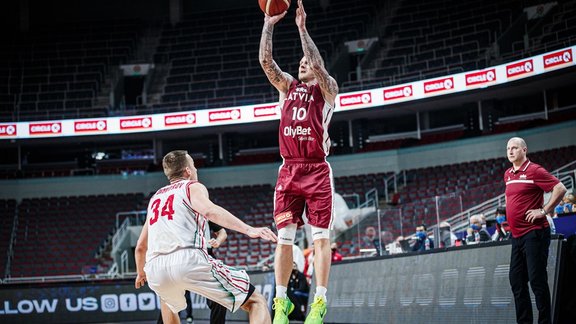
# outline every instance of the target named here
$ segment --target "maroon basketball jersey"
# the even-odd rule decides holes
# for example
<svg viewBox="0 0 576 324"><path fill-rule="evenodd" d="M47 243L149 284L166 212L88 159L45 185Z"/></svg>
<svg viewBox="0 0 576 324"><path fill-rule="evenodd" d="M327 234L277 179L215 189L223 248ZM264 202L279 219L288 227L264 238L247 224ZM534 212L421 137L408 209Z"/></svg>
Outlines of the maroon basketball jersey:
<svg viewBox="0 0 576 324"><path fill-rule="evenodd" d="M330 144L330 139L328 133L328 128L332 114L334 109L324 100L319 85L315 85L309 86L296 80L293 80L282 104L279 131L279 143L280 153L283 158L288 159L294 158L301 159L310 159L312 160L323 159L329 154Z"/></svg>

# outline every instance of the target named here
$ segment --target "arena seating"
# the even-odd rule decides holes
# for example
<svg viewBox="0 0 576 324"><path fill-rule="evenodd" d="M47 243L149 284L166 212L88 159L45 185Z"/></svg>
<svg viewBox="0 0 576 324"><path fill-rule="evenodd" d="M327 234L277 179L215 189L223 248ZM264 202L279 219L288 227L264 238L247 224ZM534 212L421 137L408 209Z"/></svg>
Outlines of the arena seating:
<svg viewBox="0 0 576 324"><path fill-rule="evenodd" d="M277 91L270 85L259 64L258 53L263 20L261 12L252 8L228 10L215 16L200 12L186 16L184 21L173 27L166 23L163 27L162 36L158 50L155 56L157 62L168 62L171 67L164 88L161 103L154 106L154 110L185 110L277 101ZM307 15L314 18L308 28L324 58L329 59L337 46L345 41L362 38L366 31L366 25L372 21L378 2L357 0L353 1L334 0L325 11L316 3L312 2L306 5ZM279 24L274 32L274 58L284 71L295 74L302 52L296 27ZM294 21L294 12L290 11L284 20Z"/></svg>
<svg viewBox="0 0 576 324"><path fill-rule="evenodd" d="M86 265L95 265L94 255L100 244L111 232L115 225L115 213L122 211L146 209L149 198L140 194L25 199L17 206L14 200L0 202L2 216L2 242L9 242L12 221L17 208L18 220L11 271L12 277L79 274ZM410 232L419 223L433 224L436 218L434 196L449 196L452 192L462 196L462 207L466 209L503 192L502 175L509 163L503 158L408 170L408 183L399 193L398 207L402 208L404 232ZM253 226L273 226L273 187L269 185L252 185L248 186L222 187L209 189L211 199ZM218 256L230 264L253 267L260 261L273 253L275 244L249 238L233 231L228 231L229 236L222 250L216 251ZM339 177L335 178L336 191L342 195L359 194L361 198L369 190L376 187L382 195L384 185L383 180L391 173L378 173ZM553 170L575 159L576 146L533 153L530 158ZM341 242L340 249L343 255L358 254L358 234L354 234L352 238ZM450 216L460 211L460 199L446 199L442 209L442 217ZM385 217L381 225L383 230L392 231L395 236L400 235L398 219ZM362 223L361 236L366 226L379 226L373 223ZM6 253L7 246L0 246L0 253Z"/></svg>
<svg viewBox="0 0 576 324"><path fill-rule="evenodd" d="M142 24L136 20L124 20L119 22L107 21L85 24L76 23L44 28L24 37L17 38L8 43L8 54L0 59L0 106L3 107L0 121L16 121L99 117L108 116L108 107L95 107L97 97L105 84L110 83L111 70L126 62L135 50Z"/></svg>
<svg viewBox="0 0 576 324"><path fill-rule="evenodd" d="M505 32L512 33L507 29L523 15L523 8L529 3L512 0L494 2L475 0L460 2L450 2L442 0L424 2L402 2L397 11L384 11L380 21L390 21L380 33L381 47L375 57L364 70L359 80L350 80L343 82L342 90L349 91L392 85L478 69L491 65L506 62L572 45L576 42L576 22L573 18L576 11L574 1L562 3L552 9L543 22L539 20L528 21L530 48L525 50L522 33L511 35L515 41L510 49L504 47L500 53L494 53L493 46Z"/></svg>
<svg viewBox="0 0 576 324"><path fill-rule="evenodd" d="M250 186L222 187L209 189L211 199L216 203L228 210L241 219L253 226L270 226L273 222L272 216L273 208L273 195L274 191L272 185L254 185ZM228 231L228 237L222 249L215 251L216 255L228 263L243 266L255 266L257 262L269 256L274 250L276 244L258 239L251 239L245 235L232 231Z"/></svg>
<svg viewBox="0 0 576 324"><path fill-rule="evenodd" d="M540 20L539 19L529 20L526 27L528 34L528 46L526 49L524 40L519 40L512 43L511 51L502 52L502 57L508 61L519 59L523 57L535 55L576 44L576 1L562 1L552 8L548 14Z"/></svg>
<svg viewBox="0 0 576 324"><path fill-rule="evenodd" d="M16 213L16 200L12 199L0 199L0 276L3 277L5 276L5 272L6 264L8 259L8 255L7 255L12 233L13 224Z"/></svg>
<svg viewBox="0 0 576 324"><path fill-rule="evenodd" d="M436 205L435 196L439 196L439 204L440 218L444 219L459 213L461 209L465 210L503 193L505 189L503 178L504 171L510 167L510 163L504 158L483 160L417 169L406 170L408 180L407 185L400 190L398 204L394 208L401 208L402 224L404 235L412 234L418 224L425 224L430 226L436 223ZM530 153L529 158L550 170L558 169L564 165L576 160L576 145L562 148ZM377 218L370 218L360 224L359 233L354 232L349 239L342 241L340 245L341 251L355 255L359 254L359 248L374 248L370 246L364 246L360 243L366 227L371 226L378 228ZM400 223L394 212L394 217L389 217L385 214L382 220L381 229L391 231L395 237L400 235ZM364 175L369 178L375 175ZM460 203L460 196L462 200L462 207Z"/></svg>
<svg viewBox="0 0 576 324"><path fill-rule="evenodd" d="M97 262L94 258L95 253L102 241L112 232L116 224L116 212L135 210L139 201L143 199L143 194L110 194L102 195L50 198L42 198L24 199L18 206L18 224L13 248L14 256L12 260L11 277L43 276L56 275L80 274L84 266Z"/></svg>

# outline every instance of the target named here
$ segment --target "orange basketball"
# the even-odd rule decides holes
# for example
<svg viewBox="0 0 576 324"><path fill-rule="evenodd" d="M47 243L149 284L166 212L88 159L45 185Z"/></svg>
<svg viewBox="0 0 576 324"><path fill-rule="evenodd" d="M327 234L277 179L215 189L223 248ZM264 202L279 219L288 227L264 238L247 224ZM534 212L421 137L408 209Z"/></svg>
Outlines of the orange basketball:
<svg viewBox="0 0 576 324"><path fill-rule="evenodd" d="M259 0L259 5L262 11L270 16L274 16L280 14L284 12L289 8L290 4L290 0Z"/></svg>

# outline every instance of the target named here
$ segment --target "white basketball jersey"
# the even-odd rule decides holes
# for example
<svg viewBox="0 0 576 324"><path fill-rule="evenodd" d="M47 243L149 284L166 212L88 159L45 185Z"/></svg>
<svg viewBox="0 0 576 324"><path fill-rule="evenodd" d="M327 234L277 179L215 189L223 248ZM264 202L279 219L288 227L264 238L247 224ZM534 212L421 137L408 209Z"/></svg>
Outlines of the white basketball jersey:
<svg viewBox="0 0 576 324"><path fill-rule="evenodd" d="M208 222L205 217L194 210L191 204L189 194L189 186L198 181L182 180L159 189L151 198L147 209L148 235L148 248L146 258L147 262L159 255L167 254L183 248L196 248L206 250L207 246L206 235L208 231Z"/></svg>

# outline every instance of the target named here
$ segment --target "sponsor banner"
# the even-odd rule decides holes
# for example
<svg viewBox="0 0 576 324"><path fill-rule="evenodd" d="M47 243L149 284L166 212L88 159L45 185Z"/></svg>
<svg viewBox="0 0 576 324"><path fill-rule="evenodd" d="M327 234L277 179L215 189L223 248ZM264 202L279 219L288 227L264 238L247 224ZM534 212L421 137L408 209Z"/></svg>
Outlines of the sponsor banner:
<svg viewBox="0 0 576 324"><path fill-rule="evenodd" d="M573 62L573 57L571 49L567 49L559 51L549 54L543 56L543 60L544 68L547 69L554 67L561 66L569 64Z"/></svg>
<svg viewBox="0 0 576 324"><path fill-rule="evenodd" d="M279 109L278 104L274 104L276 105L257 106L253 107L253 114L254 118L265 117L278 116L279 114Z"/></svg>
<svg viewBox="0 0 576 324"><path fill-rule="evenodd" d="M534 63L532 59L527 59L529 60L526 60L506 65L506 75L508 79L512 78L524 76L528 74L530 74L534 72Z"/></svg>
<svg viewBox="0 0 576 324"><path fill-rule="evenodd" d="M485 319L484 323L489 323L491 318L507 323L516 323L514 299L509 283L510 243L495 242L465 247L451 248L441 251L410 254L360 261L333 263L330 272L330 288L327 293L328 311L324 320L328 323L431 323L461 322L457 319L467 319L473 311L475 318ZM562 272L562 240L552 239L548 256L548 282L554 309L560 305L557 293L560 281L557 274ZM533 306L532 313L538 318L538 310ZM313 292L316 288L312 285L309 290ZM534 304L534 296L530 297Z"/></svg>
<svg viewBox="0 0 576 324"><path fill-rule="evenodd" d="M131 118L120 118L119 122L120 126L120 130L131 130L146 129L150 129L152 126L152 118L150 117L133 117Z"/></svg>
<svg viewBox="0 0 576 324"><path fill-rule="evenodd" d="M215 122L232 121L236 121L241 119L241 110L239 109L227 109L223 110L218 110L210 111L208 114L208 118L210 123Z"/></svg>
<svg viewBox="0 0 576 324"><path fill-rule="evenodd" d="M99 132L106 131L107 129L107 120L103 119L99 120L89 120L75 121L74 124L74 132L78 133L81 132Z"/></svg>
<svg viewBox="0 0 576 324"><path fill-rule="evenodd" d="M496 70L494 68L465 74L465 81L467 87L474 86L482 86L487 84L492 83L497 81Z"/></svg>
<svg viewBox="0 0 576 324"><path fill-rule="evenodd" d="M186 113L182 114L169 114L164 116L164 125L167 126L173 126L192 125L196 124L197 119L196 118L196 114L194 113Z"/></svg>
<svg viewBox="0 0 576 324"><path fill-rule="evenodd" d="M3 284L0 290L0 323L4 324L41 323L93 323L151 322L155 323L160 313L160 301L156 294L152 291L146 285L139 289L134 289L134 284L133 280L112 280L105 282L67 282L32 284L26 286L18 285ZM250 273L250 281L265 298L271 310L274 293L274 272ZM209 320L210 312L205 298L192 292L191 299L194 316L197 320ZM247 322L247 312L238 311L232 314L228 311L227 320Z"/></svg>
<svg viewBox="0 0 576 324"><path fill-rule="evenodd" d="M442 92L452 90L454 89L454 78L452 77L448 77L446 78L438 79L430 81L426 81L423 83L424 93L426 94L438 92Z"/></svg>
<svg viewBox="0 0 576 324"><path fill-rule="evenodd" d="M17 135L17 128L16 124L0 124L0 137L15 136Z"/></svg>
<svg viewBox="0 0 576 324"><path fill-rule="evenodd" d="M339 101L340 107L345 108L360 105L372 104L372 97L371 92L361 92L359 93L351 94L347 95L343 95L339 96Z"/></svg>
<svg viewBox="0 0 576 324"><path fill-rule="evenodd" d="M277 107L278 102L257 105L239 106L197 110L190 112L178 112L139 116L99 118L90 120L72 119L56 121L8 122L0 125L0 140L10 140L14 138L49 138L67 136L106 135L152 131L163 131L186 127L207 127L231 124L259 122L274 120L279 117L280 111ZM576 46L566 48L478 71L460 73L430 80L423 80L406 84L341 94L337 96L335 104L336 112L347 110L375 108L407 101L418 100L433 96L453 93L488 87L542 74L564 68L572 68L574 64L574 55ZM300 97L305 93L298 93Z"/></svg>
<svg viewBox="0 0 576 324"><path fill-rule="evenodd" d="M407 85L403 86L390 88L387 88L383 90L384 101L395 100L404 99L409 98L413 96L413 86L411 85Z"/></svg>
<svg viewBox="0 0 576 324"><path fill-rule="evenodd" d="M57 135L62 133L62 123L60 122L43 122L41 123L30 123L29 126L29 134L32 135L48 135L50 134Z"/></svg>

